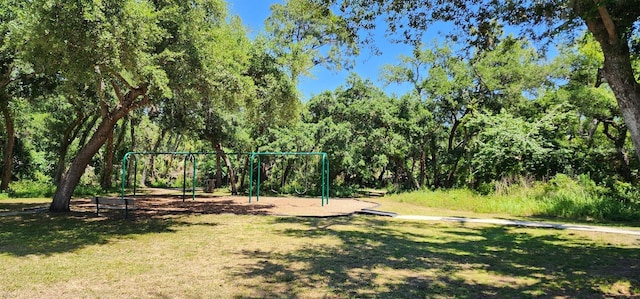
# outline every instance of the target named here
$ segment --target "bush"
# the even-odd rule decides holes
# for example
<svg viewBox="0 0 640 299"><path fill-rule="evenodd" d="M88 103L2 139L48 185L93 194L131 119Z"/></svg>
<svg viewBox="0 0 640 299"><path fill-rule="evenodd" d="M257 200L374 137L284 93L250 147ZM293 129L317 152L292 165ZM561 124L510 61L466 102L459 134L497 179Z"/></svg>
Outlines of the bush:
<svg viewBox="0 0 640 299"><path fill-rule="evenodd" d="M542 214L546 216L569 218L574 219L627 221L640 220L640 212L637 200L633 201L628 197L637 196L639 191L631 186L627 186L623 184L613 188L607 188L603 186L599 186L585 174L574 178L563 174L558 174L546 184L544 186L541 193L536 195L536 199L542 202L543 208Z"/></svg>
<svg viewBox="0 0 640 299"><path fill-rule="evenodd" d="M17 198L50 198L54 195L56 188L51 182L44 181L19 180L11 183L8 192L8 197ZM106 191L100 187L95 185L81 185L76 186L73 196L80 197L85 197L94 196L107 193Z"/></svg>
<svg viewBox="0 0 640 299"><path fill-rule="evenodd" d="M99 186L93 185L78 185L74 191L73 195L77 197L90 197L107 193L104 189ZM118 191L120 191L120 188L117 188ZM114 190L112 191L115 191L115 187Z"/></svg>
<svg viewBox="0 0 640 299"><path fill-rule="evenodd" d="M55 191L55 186L48 182L42 182L27 180L23 180L19 181L11 182L8 193L10 197L23 198L52 197Z"/></svg>
<svg viewBox="0 0 640 299"><path fill-rule="evenodd" d="M507 214L515 216L540 216L559 217L578 220L635 221L640 220L640 189L630 184L618 182L612 187L596 184L587 174L575 177L559 174L545 182L534 182L530 179L504 180L485 185L482 193L464 189L437 190L433 191L426 190L388 195L389 200L413 204L420 206L452 210L469 211L477 213L493 213ZM492 185L496 190L491 192Z"/></svg>

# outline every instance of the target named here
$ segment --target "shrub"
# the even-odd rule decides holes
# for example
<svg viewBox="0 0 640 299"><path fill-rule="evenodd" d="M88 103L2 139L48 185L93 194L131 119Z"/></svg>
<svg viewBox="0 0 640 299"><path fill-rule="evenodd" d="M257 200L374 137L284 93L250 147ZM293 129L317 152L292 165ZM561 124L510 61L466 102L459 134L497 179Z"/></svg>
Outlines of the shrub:
<svg viewBox="0 0 640 299"><path fill-rule="evenodd" d="M640 219L640 211L637 203L630 200L623 200L628 196L637 196L638 192L635 188L623 184L615 188L607 188L603 186L599 186L586 175L580 175L574 178L563 174L558 174L546 184L544 186L541 193L535 196L543 205L543 215L549 216L578 219L613 220L618 221L623 220L627 221Z"/></svg>
<svg viewBox="0 0 640 299"><path fill-rule="evenodd" d="M52 197L55 191L55 186L48 182L43 182L27 180L22 180L20 181L16 181L11 183L8 193L10 197L23 198L50 197Z"/></svg>

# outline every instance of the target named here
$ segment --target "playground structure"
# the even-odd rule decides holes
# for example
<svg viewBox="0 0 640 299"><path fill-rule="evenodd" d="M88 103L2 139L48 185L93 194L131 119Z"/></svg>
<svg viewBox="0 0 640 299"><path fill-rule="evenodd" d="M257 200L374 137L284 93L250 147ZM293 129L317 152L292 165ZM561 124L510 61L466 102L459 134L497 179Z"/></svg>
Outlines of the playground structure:
<svg viewBox="0 0 640 299"><path fill-rule="evenodd" d="M261 169L262 165L261 161L261 157L266 156L321 156L321 194L322 206L329 203L329 167L326 153L322 152L251 152L250 162L251 164L250 170L249 191L249 202L251 202L253 195L253 180L254 176L253 172L254 166L254 160L258 160L257 166L256 201L259 201L260 196L261 174Z"/></svg>
<svg viewBox="0 0 640 299"><path fill-rule="evenodd" d="M249 179L247 192L250 204L254 193L256 197L259 202L261 186L267 183L273 193L280 194L288 178L294 177L295 181L290 180L290 184L297 195L305 195L311 186L315 184L316 195L320 193L323 207L329 200L329 170L327 154L320 152L252 152L248 153L224 153L227 157L235 154L238 158L245 156L244 165L234 166L243 171L239 185L243 186L247 170ZM128 171L132 172L133 178L133 196L136 197L138 181L138 156L151 155L155 157L164 155L175 156L183 156L182 181L182 202L186 200L188 190L193 201L196 197L196 188L199 184L198 175L199 156L217 155L217 152L128 152L122 157L122 171L121 198L125 199L125 193L127 186ZM228 169L226 175L229 184L236 184L236 173L227 160ZM200 181L205 192L212 191L212 184L216 183L215 179L208 178ZM299 164L297 177L290 174L296 170L296 162L304 158L304 162ZM279 157L283 164L282 169L277 169L275 165ZM281 187L277 191L273 189L278 183ZM310 157L315 157L316 163L310 162ZM275 178L276 174L281 176L280 181ZM132 170L128 170L128 166L132 166ZM267 176L270 181L265 181ZM269 162L269 165L262 165ZM316 184L319 179L320 184Z"/></svg>

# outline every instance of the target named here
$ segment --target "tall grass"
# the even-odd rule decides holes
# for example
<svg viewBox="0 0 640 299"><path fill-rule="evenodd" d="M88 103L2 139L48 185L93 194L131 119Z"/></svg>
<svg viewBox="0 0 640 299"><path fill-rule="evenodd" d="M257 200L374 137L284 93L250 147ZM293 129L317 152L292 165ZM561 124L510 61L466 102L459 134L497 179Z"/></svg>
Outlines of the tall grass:
<svg viewBox="0 0 640 299"><path fill-rule="evenodd" d="M46 182L33 181L25 180L17 181L11 183L8 193L9 197L18 198L33 198L48 197L52 197L55 191L55 187L53 184Z"/></svg>
<svg viewBox="0 0 640 299"><path fill-rule="evenodd" d="M587 175L581 175L575 178L560 174L556 176L542 187L542 192L534 195L536 200L539 201L543 209L541 214L547 216L552 216L576 219L586 219L624 221L635 221L640 220L640 205L636 198L629 198L629 196L633 196L636 192L622 193L617 187L607 187L596 185Z"/></svg>
<svg viewBox="0 0 640 299"><path fill-rule="evenodd" d="M12 182L6 196L13 198L50 198L54 195L56 188L51 182L47 182L24 180ZM103 190L100 186L92 185L81 185L83 184L77 186L74 192L74 196L82 197L93 196L110 192L107 190ZM0 198L2 198L1 194Z"/></svg>
<svg viewBox="0 0 640 299"><path fill-rule="evenodd" d="M583 175L575 177L560 174L545 182L535 182L527 178L516 180L495 182L495 190L487 194L481 194L475 191L464 189L425 191L419 191L408 193L390 195L388 199L399 202L410 203L418 206L480 213L499 214L506 214L516 216L536 216L557 217L580 220L640 221L640 202L638 198L639 191L634 187L627 184L620 184L609 187L596 185L588 176Z"/></svg>
<svg viewBox="0 0 640 299"><path fill-rule="evenodd" d="M528 216L538 214L540 210L538 205L535 201L529 200L526 196L504 195L493 194L487 195L483 195L471 190L465 189L454 189L452 190L420 191L390 195L388 199L395 201L412 204L425 207L466 211L478 213L503 214L507 214L517 216ZM523 189L523 193L529 192Z"/></svg>

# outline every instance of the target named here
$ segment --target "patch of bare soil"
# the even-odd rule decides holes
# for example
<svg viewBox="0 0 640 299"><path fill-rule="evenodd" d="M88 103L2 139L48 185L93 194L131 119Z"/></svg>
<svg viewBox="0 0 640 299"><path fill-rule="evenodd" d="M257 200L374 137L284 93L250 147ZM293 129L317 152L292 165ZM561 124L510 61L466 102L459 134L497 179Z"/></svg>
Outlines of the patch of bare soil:
<svg viewBox="0 0 640 299"><path fill-rule="evenodd" d="M227 213L245 215L270 215L316 217L327 217L349 215L361 210L374 208L378 204L352 199L330 199L323 207L321 198L283 197L260 197L258 202L254 196L250 204L248 196L215 196L208 194L198 194L194 199L189 195L183 200L182 195L160 194L149 194L135 196L135 210L129 212L134 217L150 217L166 215L193 214L223 214ZM75 211L90 212L95 210L95 205L91 203L89 199L72 200L71 209ZM108 214L113 211L104 211Z"/></svg>

